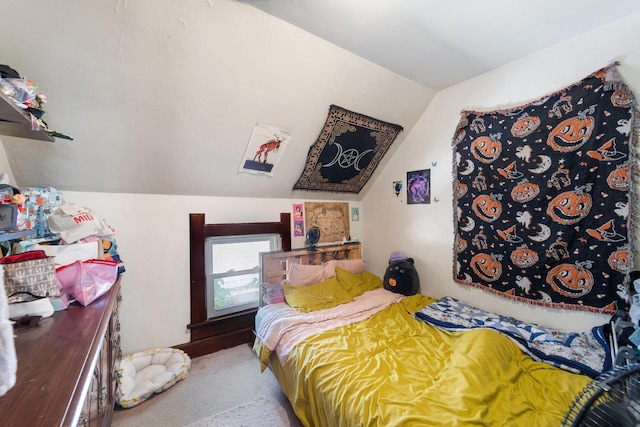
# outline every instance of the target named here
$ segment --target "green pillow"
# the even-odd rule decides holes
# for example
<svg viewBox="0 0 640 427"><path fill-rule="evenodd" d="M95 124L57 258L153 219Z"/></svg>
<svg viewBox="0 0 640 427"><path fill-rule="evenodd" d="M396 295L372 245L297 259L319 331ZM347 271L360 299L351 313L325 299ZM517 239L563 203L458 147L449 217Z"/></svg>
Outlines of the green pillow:
<svg viewBox="0 0 640 427"><path fill-rule="evenodd" d="M366 271L362 273L356 274L350 272L336 266L336 277L344 289L354 298L368 291L383 287L382 279L372 273Z"/></svg>
<svg viewBox="0 0 640 427"><path fill-rule="evenodd" d="M286 302L292 307L304 312L326 309L334 307L340 304L347 303L353 301L353 297L343 288L336 277L331 277L321 282L306 286L295 286L285 281L284 286L284 294Z"/></svg>

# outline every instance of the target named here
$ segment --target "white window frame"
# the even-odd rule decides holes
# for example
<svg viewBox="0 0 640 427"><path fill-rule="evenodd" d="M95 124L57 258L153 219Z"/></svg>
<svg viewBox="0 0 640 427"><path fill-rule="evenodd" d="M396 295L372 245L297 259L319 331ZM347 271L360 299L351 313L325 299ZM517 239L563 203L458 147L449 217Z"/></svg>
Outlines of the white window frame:
<svg viewBox="0 0 640 427"><path fill-rule="evenodd" d="M246 235L218 236L209 237L205 239L205 263L206 285L206 296L207 318L214 319L245 310L259 307L261 299L260 292L260 280L261 276L260 263L260 253L256 254L257 265L249 269L229 269L223 272L214 273L214 269L213 246L236 243L269 242L270 244L268 251L273 251L280 250L282 246L281 237L279 234L250 234ZM214 280L218 278L242 276L248 274L256 274L258 291L256 300L220 309L215 309L214 288Z"/></svg>

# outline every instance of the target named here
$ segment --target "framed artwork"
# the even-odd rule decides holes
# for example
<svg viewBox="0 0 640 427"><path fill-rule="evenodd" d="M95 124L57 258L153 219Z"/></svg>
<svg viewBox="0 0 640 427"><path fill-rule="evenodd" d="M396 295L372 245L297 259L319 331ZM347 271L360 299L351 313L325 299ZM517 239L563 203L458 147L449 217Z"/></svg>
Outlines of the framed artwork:
<svg viewBox="0 0 640 427"><path fill-rule="evenodd" d="M338 242L345 238L350 239L350 227L349 204L345 202L305 202L305 232L314 226L320 228L320 236L319 243Z"/></svg>
<svg viewBox="0 0 640 427"><path fill-rule="evenodd" d="M294 235L295 237L299 237L304 236L304 221L298 220L294 220Z"/></svg>
<svg viewBox="0 0 640 427"><path fill-rule="evenodd" d="M304 218L303 204L293 204L293 217L294 221L302 221Z"/></svg>
<svg viewBox="0 0 640 427"><path fill-rule="evenodd" d="M291 133L268 125L261 124L257 124L254 128L246 149L239 171L247 173L272 176L275 168L279 162L286 147L291 138Z"/></svg>
<svg viewBox="0 0 640 427"><path fill-rule="evenodd" d="M419 170L407 172L407 204L430 204L430 169Z"/></svg>

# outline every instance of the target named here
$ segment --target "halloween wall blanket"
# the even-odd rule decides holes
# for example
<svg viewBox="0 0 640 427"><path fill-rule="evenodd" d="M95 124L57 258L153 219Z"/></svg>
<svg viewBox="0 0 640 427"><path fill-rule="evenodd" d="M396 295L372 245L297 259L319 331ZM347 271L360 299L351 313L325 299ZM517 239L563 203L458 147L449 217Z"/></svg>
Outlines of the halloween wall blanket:
<svg viewBox="0 0 640 427"><path fill-rule="evenodd" d="M488 112L464 111L453 141L454 167L454 279L457 283L475 286L508 298L545 306L607 313L625 307L629 301L627 275L632 267L631 231L637 220L635 189L630 184L632 174L637 175L634 129L636 104L632 93L619 77L615 65L611 65L566 88L534 102L513 109Z"/></svg>
<svg viewBox="0 0 640 427"><path fill-rule="evenodd" d="M310 148L305 167L299 179L292 189L297 190L330 191L336 192L355 193L360 192L397 136L402 130L401 126L381 121L331 104L325 124L317 140Z"/></svg>

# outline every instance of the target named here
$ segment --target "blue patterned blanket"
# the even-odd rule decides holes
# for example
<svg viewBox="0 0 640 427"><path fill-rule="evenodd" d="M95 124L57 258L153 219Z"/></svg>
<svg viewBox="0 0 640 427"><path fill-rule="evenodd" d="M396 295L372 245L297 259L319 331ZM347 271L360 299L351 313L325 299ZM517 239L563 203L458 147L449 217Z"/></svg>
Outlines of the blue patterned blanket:
<svg viewBox="0 0 640 427"><path fill-rule="evenodd" d="M487 328L492 329L508 337L535 360L548 363L560 368L586 375L594 378L604 371L611 369L612 363L609 346L605 335L604 326L594 327L590 332L578 333L561 331L523 322L513 318L492 313L468 305L452 297L446 297L414 313L417 319L449 331L461 331L478 328Z"/></svg>

